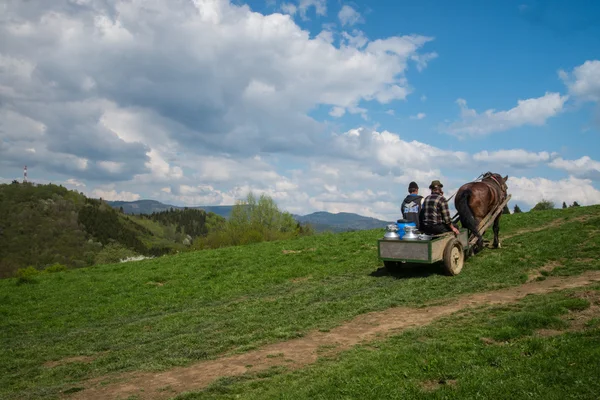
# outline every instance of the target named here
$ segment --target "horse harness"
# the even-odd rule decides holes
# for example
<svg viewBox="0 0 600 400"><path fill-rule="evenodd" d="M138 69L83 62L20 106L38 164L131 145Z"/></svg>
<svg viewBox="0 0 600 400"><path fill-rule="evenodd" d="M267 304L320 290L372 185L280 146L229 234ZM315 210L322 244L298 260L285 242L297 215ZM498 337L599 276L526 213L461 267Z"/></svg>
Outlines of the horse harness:
<svg viewBox="0 0 600 400"><path fill-rule="evenodd" d="M497 179L491 172L486 172L488 173L483 174L481 182L484 183L490 187L492 187L489 183L484 181L484 179L489 178L491 178L498 186L500 192L501 202L506 198L506 191L507 187L506 184L501 184Z"/></svg>

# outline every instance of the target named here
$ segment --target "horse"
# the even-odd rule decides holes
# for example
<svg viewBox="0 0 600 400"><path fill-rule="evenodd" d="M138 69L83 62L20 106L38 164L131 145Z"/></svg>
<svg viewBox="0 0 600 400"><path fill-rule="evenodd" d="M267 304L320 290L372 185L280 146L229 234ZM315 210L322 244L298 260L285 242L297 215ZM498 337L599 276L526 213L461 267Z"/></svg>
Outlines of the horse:
<svg viewBox="0 0 600 400"><path fill-rule="evenodd" d="M478 225L483 218L498 207L507 197L507 187L506 183L508 175L503 178L500 174L488 172L481 176L481 181L470 182L462 185L456 193L455 202L456 209L459 214L462 226L468 229L477 235L478 239L475 250L476 253L483 248L483 239L481 234L477 230ZM494 236L493 247L497 249L500 245L498 236L499 232L499 223L502 213L500 213L494 221L493 228Z"/></svg>

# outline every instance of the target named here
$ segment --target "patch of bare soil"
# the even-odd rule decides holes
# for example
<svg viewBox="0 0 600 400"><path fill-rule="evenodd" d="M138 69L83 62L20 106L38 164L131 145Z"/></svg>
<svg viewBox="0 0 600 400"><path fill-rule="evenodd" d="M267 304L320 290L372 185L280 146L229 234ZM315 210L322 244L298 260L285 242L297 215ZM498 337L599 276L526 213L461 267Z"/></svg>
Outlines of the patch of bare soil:
<svg viewBox="0 0 600 400"><path fill-rule="evenodd" d="M588 308L578 311L571 311L561 318L568 323L569 327L563 330L541 329L536 331L536 335L546 337L559 335L568 332L577 332L586 329L589 321L595 318L600 318L600 292L596 291L587 291L574 294L573 296L587 300L591 304Z"/></svg>
<svg viewBox="0 0 600 400"><path fill-rule="evenodd" d="M502 345L507 344L507 342L503 342L497 341L493 339L485 337L482 337L478 339L483 343L487 345Z"/></svg>
<svg viewBox="0 0 600 400"><path fill-rule="evenodd" d="M338 353L357 344L371 341L410 328L422 326L442 317L447 316L464 308L512 303L530 294L542 294L557 290L580 287L600 281L600 271L588 271L582 275L567 277L550 277L545 280L530 282L519 286L488 292L465 295L441 305L418 308L399 307L361 315L346 323L327 332L314 331L301 338L269 345L254 351L207 361L158 373L143 373L139 372L102 377L86 383L86 389L76 393L69 397L75 399L119 399L134 396L139 399L163 399L172 397L174 393L203 389L218 378L241 375L249 371L255 372L278 366L285 366L289 370L297 369L315 362L319 356L319 350L328 349L328 356L333 352ZM164 387L169 387L173 391L165 391ZM101 384L111 379L113 383ZM282 355L274 358L273 354Z"/></svg>
<svg viewBox="0 0 600 400"><path fill-rule="evenodd" d="M534 270L529 274L527 282L530 282L536 280L541 277L544 276L544 273L549 273L553 271L553 270L561 265L561 263L557 261L552 261L539 268Z"/></svg>
<svg viewBox="0 0 600 400"><path fill-rule="evenodd" d="M285 250L287 249L282 250L282 253L285 254L294 254L301 253L305 251L314 251L317 249L313 248L307 248L309 249L301 250Z"/></svg>
<svg viewBox="0 0 600 400"><path fill-rule="evenodd" d="M443 386L449 386L453 387L457 385L457 381L453 379L449 379L447 380L431 380L422 382L421 385L422 390L426 391L427 392L432 392L436 390L437 390Z"/></svg>

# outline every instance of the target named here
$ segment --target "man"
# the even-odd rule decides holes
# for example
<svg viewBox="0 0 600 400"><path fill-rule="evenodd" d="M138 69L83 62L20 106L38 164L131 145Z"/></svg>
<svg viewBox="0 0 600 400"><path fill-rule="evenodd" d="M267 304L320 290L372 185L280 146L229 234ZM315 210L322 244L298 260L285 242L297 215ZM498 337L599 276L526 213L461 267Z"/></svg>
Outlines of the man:
<svg viewBox="0 0 600 400"><path fill-rule="evenodd" d="M434 180L429 187L431 190L431 194L425 198L422 208L420 231L431 234L439 234L452 231L457 235L459 234L459 230L452 224L447 200L443 197L442 184L439 180Z"/></svg>
<svg viewBox="0 0 600 400"><path fill-rule="evenodd" d="M422 206L422 201L423 197L418 194L419 187L415 181L409 183L408 190L409 194L403 201L401 205L401 211L404 219L415 223L418 229L419 225L419 216Z"/></svg>

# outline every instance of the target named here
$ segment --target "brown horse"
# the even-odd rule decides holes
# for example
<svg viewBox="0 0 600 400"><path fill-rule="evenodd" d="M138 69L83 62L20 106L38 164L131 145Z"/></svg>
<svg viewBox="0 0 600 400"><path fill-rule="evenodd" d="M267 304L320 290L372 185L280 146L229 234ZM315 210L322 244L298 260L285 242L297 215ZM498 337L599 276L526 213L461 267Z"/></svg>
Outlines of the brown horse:
<svg viewBox="0 0 600 400"><path fill-rule="evenodd" d="M499 206L507 198L507 187L506 183L508 176L503 177L496 173L488 172L482 175L481 181L468 183L461 186L457 192L455 200L455 205L456 209L459 214L462 226L468 229L478 237L478 241L475 247L475 252L480 251L483 247L483 238L477 231L477 226L484 217ZM493 245L497 249L500 245L498 237L499 231L499 222L502 212L495 218L493 226L494 238Z"/></svg>

